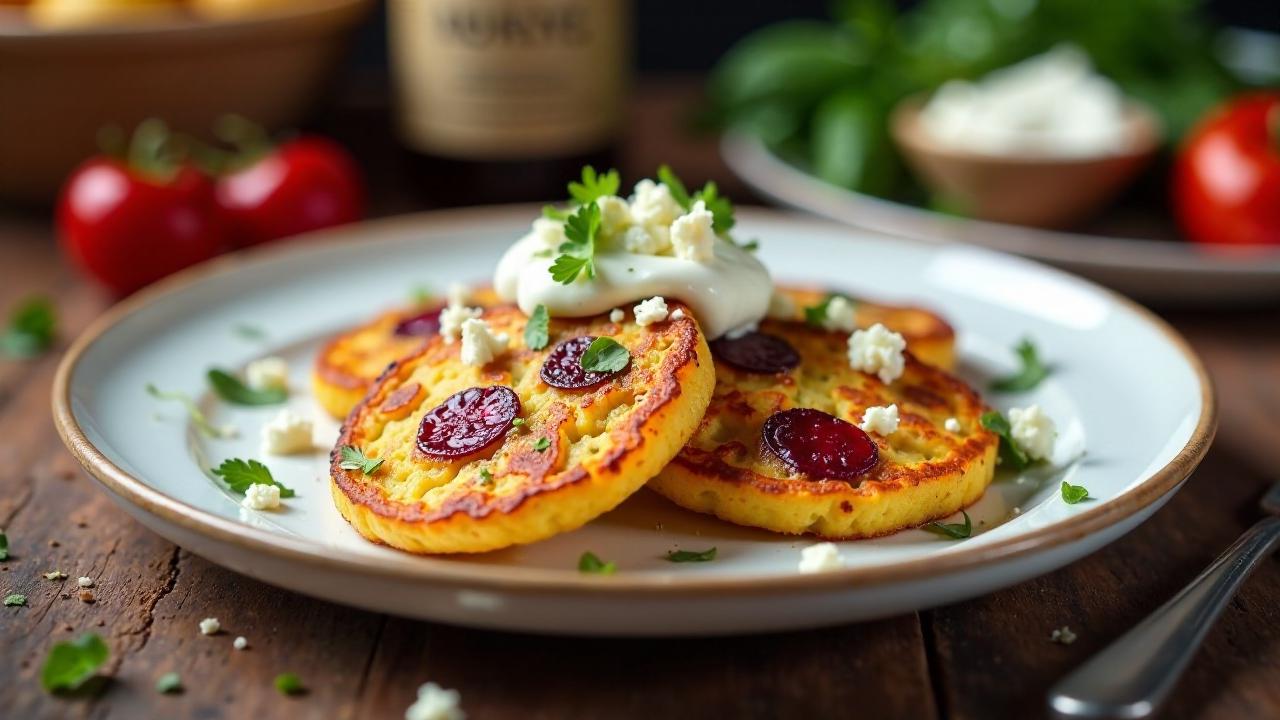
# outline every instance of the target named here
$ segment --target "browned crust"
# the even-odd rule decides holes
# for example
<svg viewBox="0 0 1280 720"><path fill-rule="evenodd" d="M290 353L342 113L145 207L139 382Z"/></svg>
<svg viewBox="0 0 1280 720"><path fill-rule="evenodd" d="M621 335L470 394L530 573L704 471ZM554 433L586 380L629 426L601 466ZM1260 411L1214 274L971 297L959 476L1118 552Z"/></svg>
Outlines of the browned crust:
<svg viewBox="0 0 1280 720"><path fill-rule="evenodd" d="M887 314L914 313L929 318L923 331L914 325L908 328L899 329L909 341L939 341L952 340L956 337L954 329L946 319L935 311L920 305L905 305L893 303L885 303L872 298L838 289L811 285L778 284L776 289L804 305L820 302L827 294L838 293L845 295L861 306L874 308L877 314Z"/></svg>
<svg viewBox="0 0 1280 720"><path fill-rule="evenodd" d="M383 312L367 323L337 335L326 342L317 356L314 367L315 374L326 383L349 390L364 390L372 384L371 380L362 374L354 373L347 364L336 359L340 351L355 335L373 331L383 331L390 337L392 328L402 320L410 315L410 311L393 310Z"/></svg>

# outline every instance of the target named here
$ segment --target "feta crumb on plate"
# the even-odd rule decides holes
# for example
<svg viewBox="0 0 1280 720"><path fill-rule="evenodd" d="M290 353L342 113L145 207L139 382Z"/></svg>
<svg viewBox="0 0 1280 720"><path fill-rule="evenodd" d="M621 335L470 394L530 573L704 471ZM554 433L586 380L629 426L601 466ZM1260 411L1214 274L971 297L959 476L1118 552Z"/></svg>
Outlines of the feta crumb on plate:
<svg viewBox="0 0 1280 720"><path fill-rule="evenodd" d="M199 630L202 635L213 635L218 633L221 628L219 621L215 618L210 617L204 619L199 622Z"/></svg>
<svg viewBox="0 0 1280 720"><path fill-rule="evenodd" d="M621 323L625 318L625 312L619 308L615 308L610 311L609 320L614 323Z"/></svg>
<svg viewBox="0 0 1280 720"><path fill-rule="evenodd" d="M802 550L798 570L802 573L815 573L826 572L841 569L844 565L844 561L840 554L837 546L830 542L822 542L807 547Z"/></svg>
<svg viewBox="0 0 1280 720"><path fill-rule="evenodd" d="M1045 414L1037 404L1024 409L1012 408L1008 411L1012 439L1032 460L1048 460L1052 454L1057 433L1053 420Z"/></svg>
<svg viewBox="0 0 1280 720"><path fill-rule="evenodd" d="M641 326L646 326L666 320L668 316L668 309L664 297L656 296L643 301L637 305L633 309L637 324Z"/></svg>
<svg viewBox="0 0 1280 720"><path fill-rule="evenodd" d="M405 710L405 720L465 720L465 714L460 706L460 694L455 690L445 689L435 683L429 682L419 686L417 700Z"/></svg>
<svg viewBox="0 0 1280 720"><path fill-rule="evenodd" d="M877 375L882 382L889 384L901 376L905 368L903 352L907 346L902 335L889 330L882 324L877 323L868 329L853 331L848 340L848 359L851 367L856 370Z"/></svg>
<svg viewBox="0 0 1280 720"><path fill-rule="evenodd" d="M689 212L675 220L670 229L671 243L676 257L696 262L708 262L714 258L714 246L716 238L713 226L713 214L707 210L704 201L698 200Z"/></svg>
<svg viewBox="0 0 1280 720"><path fill-rule="evenodd" d="M682 308L678 308L671 312L668 319L674 320L678 320L682 319L686 316L685 312Z"/></svg>
<svg viewBox="0 0 1280 720"><path fill-rule="evenodd" d="M248 647L248 643L247 639L243 636L238 636L233 640L233 645L234 649L239 650L243 650Z"/></svg>
<svg viewBox="0 0 1280 720"><path fill-rule="evenodd" d="M1065 645L1070 645L1077 639L1077 635L1067 626L1061 628L1055 629L1051 632L1050 641Z"/></svg>
<svg viewBox="0 0 1280 720"><path fill-rule="evenodd" d="M461 329L462 343L460 358L463 364L478 367L484 366L506 350L509 343L509 336L504 333L493 333L485 321L472 318L464 321Z"/></svg>
<svg viewBox="0 0 1280 720"><path fill-rule="evenodd" d="M822 323L824 329L831 331L851 332L856 329L856 312L854 304L844 297L836 295L827 302L825 314Z"/></svg>
<svg viewBox="0 0 1280 720"><path fill-rule="evenodd" d="M246 376L247 384L252 388L260 390L275 389L286 389L288 384L288 364L282 357L270 356L252 361L246 367Z"/></svg>
<svg viewBox="0 0 1280 720"><path fill-rule="evenodd" d="M441 310L439 317L440 333L445 339L446 343L452 343L461 337L462 326L467 320L479 318L483 311L479 308L470 308L461 303L455 303L451 303Z"/></svg>
<svg viewBox="0 0 1280 720"><path fill-rule="evenodd" d="M277 485L258 483L254 483L247 488L241 503L242 507L253 510L273 510L280 508L280 489Z"/></svg>
<svg viewBox="0 0 1280 720"><path fill-rule="evenodd" d="M873 432L883 436L892 435L898 428L900 421L899 411L895 403L882 407L876 406L867 408L864 412L863 418L859 426L864 431L869 433Z"/></svg>
<svg viewBox="0 0 1280 720"><path fill-rule="evenodd" d="M90 577L86 576L82 576L77 579L77 585L82 588L90 588L94 586L94 580Z"/></svg>
<svg viewBox="0 0 1280 720"><path fill-rule="evenodd" d="M273 419L261 428L262 449L265 454L284 455L309 452L314 449L313 434L313 422L286 408L281 410Z"/></svg>

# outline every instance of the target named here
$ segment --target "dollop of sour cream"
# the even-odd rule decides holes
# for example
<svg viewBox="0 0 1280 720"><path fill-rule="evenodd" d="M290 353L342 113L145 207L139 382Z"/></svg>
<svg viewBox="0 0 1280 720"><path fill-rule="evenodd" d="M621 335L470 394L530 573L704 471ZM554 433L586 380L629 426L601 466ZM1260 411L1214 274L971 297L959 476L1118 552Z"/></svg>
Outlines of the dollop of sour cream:
<svg viewBox="0 0 1280 720"><path fill-rule="evenodd" d="M704 209L696 206L686 213L678 206L666 207L670 192L663 184L645 180L638 185L630 201L610 195L597 201L604 219L594 254L595 277L589 280L584 273L566 285L556 281L549 271L565 239L562 222L545 218L535 220L530 232L511 246L498 263L493 286L503 300L516 303L524 313L531 314L538 305L544 305L552 317L578 317L594 315L647 298L658 297L688 303L707 338L716 338L736 328L758 322L768 311L773 284L766 268L755 256L722 236L712 235L706 252L707 239L690 228L691 223L706 221ZM660 239L656 242L635 242L639 236ZM670 241L674 229L678 242ZM688 245L679 241L688 236Z"/></svg>

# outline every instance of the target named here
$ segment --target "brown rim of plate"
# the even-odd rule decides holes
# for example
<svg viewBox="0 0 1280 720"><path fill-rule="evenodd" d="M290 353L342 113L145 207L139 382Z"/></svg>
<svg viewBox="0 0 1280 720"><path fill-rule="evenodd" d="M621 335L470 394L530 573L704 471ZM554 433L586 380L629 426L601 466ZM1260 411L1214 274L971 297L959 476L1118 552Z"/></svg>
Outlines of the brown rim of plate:
<svg viewBox="0 0 1280 720"><path fill-rule="evenodd" d="M539 205L462 208L401 216L313 233L302 243L287 242L228 254L177 273L120 302L103 313L71 344L58 366L51 391L54 423L64 444L89 475L120 498L158 518L222 543L232 544L283 559L360 575L446 583L458 588L530 593L576 590L595 593L710 594L732 591L763 595L885 585L984 568L1054 546L1071 543L1132 516L1178 488L1204 458L1218 426L1214 389L1202 363L1182 336L1151 311L1110 290L1078 278L1150 323L1174 345L1195 372L1200 384L1201 413L1191 436L1175 457L1144 481L1098 506L1063 521L965 553L946 553L891 565L851 567L827 573L706 576L674 579L668 574L647 577L623 573L606 577L582 574L571 568L560 570L465 564L442 558L408 555L380 558L336 556L313 544L209 513L158 491L113 463L88 440L71 410L70 380L82 355L102 334L139 309L205 279L233 272L247 263L324 243L337 245L351 242L352 236L399 236L409 227L420 233L425 222L439 228L470 225L480 220L514 222L538 215ZM820 219L792 218L788 221L819 229L851 231L848 227ZM742 208L739 212L750 218L788 217L786 212Z"/></svg>

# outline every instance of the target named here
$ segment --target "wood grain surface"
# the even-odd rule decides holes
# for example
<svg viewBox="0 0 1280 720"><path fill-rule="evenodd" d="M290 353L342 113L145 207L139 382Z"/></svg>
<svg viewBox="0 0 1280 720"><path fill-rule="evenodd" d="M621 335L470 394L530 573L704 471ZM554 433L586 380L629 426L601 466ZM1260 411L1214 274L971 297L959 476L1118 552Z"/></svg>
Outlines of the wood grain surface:
<svg viewBox="0 0 1280 720"><path fill-rule="evenodd" d="M1170 503L1127 537L1062 570L977 600L886 620L808 632L720 639L628 640L551 638L469 630L372 614L303 597L236 575L175 547L136 524L81 474L56 437L49 412L49 385L61 350L110 300L80 280L59 260L46 212L0 209L0 311L37 291L55 297L62 326L58 349L30 361L0 360L0 526L9 534L11 558L0 564L0 594L25 593L29 605L0 611L0 718L399 718L427 679L459 690L470 718L966 718L1043 718L1045 691L1054 680L1150 612L1194 576L1258 516L1257 499L1280 469L1280 308L1164 313L1204 357L1219 389L1222 420L1218 441L1197 473ZM1280 567L1273 559L1263 565L1221 619L1177 690L1165 717L1210 719L1280 717ZM689 178L716 178L734 197L751 198L718 161L712 141L685 136L676 121L697 88L687 83L644 84L637 95L633 128L620 149L620 166L633 178L668 160ZM338 107L321 116L320 127L355 146L370 173L376 215L432 206L405 182L386 124L386 107L375 102ZM100 633L112 647L106 682L79 697L54 697L41 690L37 674L51 643L89 631ZM302 676L307 693L285 698L272 688L272 677L289 670ZM168 671L180 672L186 689L180 694L158 695L154 680ZM95 577L94 603L78 599L75 577ZM1050 631L1065 624L1079 635L1071 646L1049 642ZM223 633L202 637L196 623L208 615L221 619ZM57 569L69 574L65 581L46 581L41 573ZM232 638L246 636L249 649L233 650Z"/></svg>

